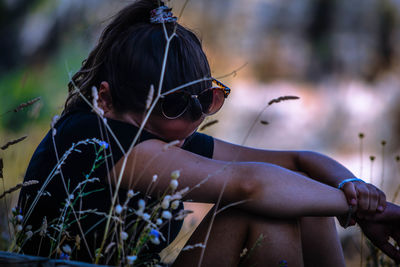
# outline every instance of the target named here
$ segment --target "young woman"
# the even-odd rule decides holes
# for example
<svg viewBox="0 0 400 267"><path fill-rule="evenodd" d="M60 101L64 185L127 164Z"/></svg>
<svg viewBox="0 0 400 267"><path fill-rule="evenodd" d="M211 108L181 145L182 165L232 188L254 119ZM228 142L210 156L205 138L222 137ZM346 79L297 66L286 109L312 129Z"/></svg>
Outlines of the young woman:
<svg viewBox="0 0 400 267"><path fill-rule="evenodd" d="M400 252L387 241L389 236L400 242L400 207L386 201L384 193L374 186L362 181L339 163L321 154L305 151L267 151L235 145L195 132L205 117L218 111L231 90L212 78L207 59L196 36L190 31L177 23L170 10L155 0L141 0L129 5L119 12L105 29L98 43L69 84L69 94L63 114L35 151L27 171L26 180L36 179L41 182L36 186L26 187L21 193L19 204L23 211L25 225L31 225L42 231L26 241L22 249L25 253L51 256L58 255L63 245L72 243L74 259L90 262L102 254L102 261L107 263L107 253L116 249L119 238L111 235L103 240L103 231L108 228L106 215L112 204L123 203L128 199L130 207L139 211L144 204L136 204L143 195L136 196L131 192L148 192L156 200L171 184L171 172L180 169L179 188L192 188L184 198L200 202L227 204L237 202L241 203L203 221L188 243L204 243L211 220L212 226L202 261L204 266L238 266L240 252L245 248L251 248L262 233L264 238L245 264L276 265L283 260L291 266L344 266L344 260L333 217L337 217L343 226L359 224L371 241L396 261L400 261ZM169 224L157 229L170 238L155 246L149 245L145 251L153 257L175 237L181 226L181 221L163 218ZM192 266L200 260L201 248L188 252L181 252L175 266ZM79 196L80 200L74 203L76 211L67 214L64 209ZM141 214L137 213L133 218L127 218L122 227L127 226ZM88 195L77 194L83 186ZM116 203L113 198L115 189L119 189ZM155 104L149 117L149 104ZM157 88L161 88L161 97L157 97ZM67 150L67 159L61 158ZM146 205L152 202L145 197ZM59 245L53 245L58 237ZM117 209L112 215L120 214Z"/></svg>

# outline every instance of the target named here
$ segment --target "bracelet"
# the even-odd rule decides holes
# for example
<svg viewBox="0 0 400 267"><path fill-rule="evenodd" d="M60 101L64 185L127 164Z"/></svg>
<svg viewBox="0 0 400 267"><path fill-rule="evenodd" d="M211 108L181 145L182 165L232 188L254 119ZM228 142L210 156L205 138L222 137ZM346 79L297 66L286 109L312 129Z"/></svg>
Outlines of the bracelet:
<svg viewBox="0 0 400 267"><path fill-rule="evenodd" d="M345 183L349 182L358 181L365 182L361 179L357 178L348 178L350 179L346 179L339 183L338 187L336 188L341 189L343 188L341 187L343 187Z"/></svg>

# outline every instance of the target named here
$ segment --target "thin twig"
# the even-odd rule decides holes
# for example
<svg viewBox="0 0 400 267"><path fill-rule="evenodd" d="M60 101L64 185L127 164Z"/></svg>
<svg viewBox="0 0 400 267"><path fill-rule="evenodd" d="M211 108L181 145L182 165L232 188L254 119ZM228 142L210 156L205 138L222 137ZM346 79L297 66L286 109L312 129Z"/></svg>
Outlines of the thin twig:
<svg viewBox="0 0 400 267"><path fill-rule="evenodd" d="M231 207L239 205L247 202L251 200L248 199L247 200L243 200L232 203L225 206L220 209L216 212L216 215L225 210Z"/></svg>
<svg viewBox="0 0 400 267"><path fill-rule="evenodd" d="M239 71L245 67L246 67L248 63L247 62L245 63L231 72L227 74L225 74L221 76L215 77L216 79L220 79L231 76L235 77L236 76L238 71Z"/></svg>
<svg viewBox="0 0 400 267"><path fill-rule="evenodd" d="M19 138L8 142L1 147L0 148L0 149L5 150L10 146L18 143L22 141L27 138L27 135L24 136Z"/></svg>

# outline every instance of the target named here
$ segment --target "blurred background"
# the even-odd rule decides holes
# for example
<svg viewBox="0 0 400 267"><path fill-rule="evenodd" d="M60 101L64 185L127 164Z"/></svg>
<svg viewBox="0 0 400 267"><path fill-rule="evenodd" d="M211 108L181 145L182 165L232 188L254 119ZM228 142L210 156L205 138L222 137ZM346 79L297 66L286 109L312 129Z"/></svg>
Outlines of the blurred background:
<svg viewBox="0 0 400 267"><path fill-rule="evenodd" d="M219 120L216 124L206 129L206 133L231 142L262 148L287 150L292 149L316 150L337 159L362 178L382 187L391 200L400 182L400 167L395 158L399 152L400 118L400 4L400 0L304 0L300 1L280 0L195 0L187 3L179 22L195 31L201 39L214 75L233 89L222 111L208 120ZM0 152L0 156L4 161L3 191L21 181L30 157L43 136L49 129L51 117L61 113L67 93L66 85L71 75L76 72L96 42L102 30L116 12L132 1L102 0L0 0L0 115L0 144L25 135L29 136L23 142ZM356 229L342 233L348 264L359 264L359 234ZM4 113L35 97L42 97L39 102L19 112ZM277 103L265 109L270 100L284 95L299 96L299 100ZM180 13L185 1L173 0L168 3L177 17ZM16 195L0 205L13 206ZM2 238L7 239L7 231L3 230ZM365 138L358 137L361 132Z"/></svg>

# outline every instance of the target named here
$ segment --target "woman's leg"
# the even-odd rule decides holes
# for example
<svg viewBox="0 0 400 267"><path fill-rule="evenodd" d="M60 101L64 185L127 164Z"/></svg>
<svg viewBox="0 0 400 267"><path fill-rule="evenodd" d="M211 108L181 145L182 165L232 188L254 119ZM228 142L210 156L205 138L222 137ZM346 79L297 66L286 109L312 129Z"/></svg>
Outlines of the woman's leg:
<svg viewBox="0 0 400 267"><path fill-rule="evenodd" d="M300 219L301 237L303 252L305 266L328 266L336 267L345 266L345 263L342 249L339 238L337 234L334 218L330 217L304 217Z"/></svg>
<svg viewBox="0 0 400 267"><path fill-rule="evenodd" d="M248 266L255 263L259 266L279 266L280 261L285 260L291 266L302 266L303 262L301 248L300 231L296 220L291 221L270 219L264 219L233 208L218 214L215 218L202 262L202 266L211 266L226 267L238 266L240 259L240 254L245 247L249 252L261 234L264 236L259 246L255 247L253 251L248 258L243 257L246 261L242 266ZM173 266L197 266L200 259L201 251L200 247L193 250L181 252ZM191 245L204 242L211 216L209 214L198 227L189 240L187 244Z"/></svg>

